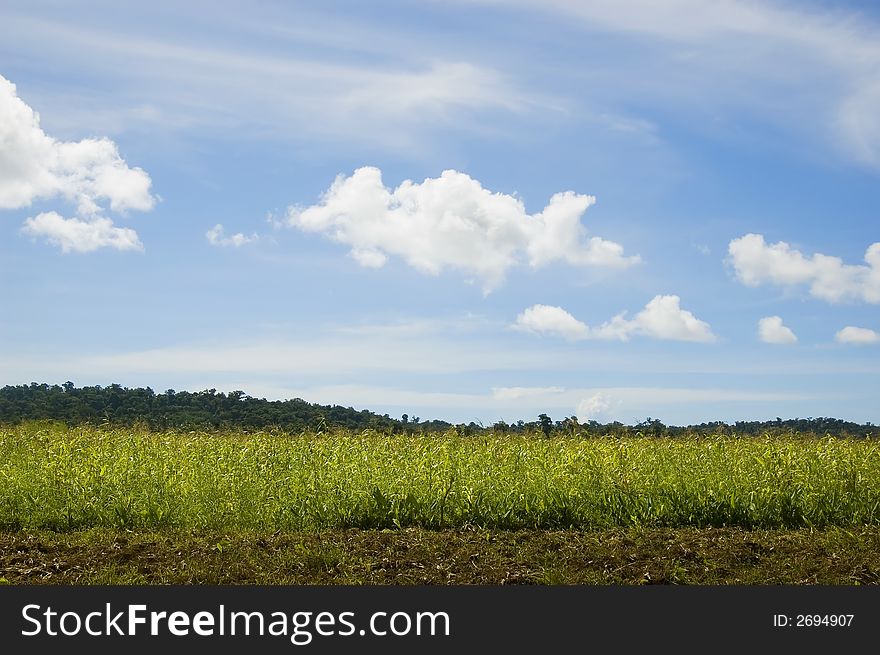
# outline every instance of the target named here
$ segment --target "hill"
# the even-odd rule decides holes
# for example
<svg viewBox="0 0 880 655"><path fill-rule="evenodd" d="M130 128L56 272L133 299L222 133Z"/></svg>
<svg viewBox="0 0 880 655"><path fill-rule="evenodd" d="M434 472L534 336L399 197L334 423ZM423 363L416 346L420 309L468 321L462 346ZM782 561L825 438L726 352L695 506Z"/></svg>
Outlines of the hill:
<svg viewBox="0 0 880 655"><path fill-rule="evenodd" d="M500 421L488 427L474 423L456 425L440 419L425 421L405 414L399 419L364 409L311 403L299 398L273 401L249 396L243 391L222 392L212 389L196 392L168 390L156 393L152 388L127 388L118 384L77 387L70 381L60 385L35 383L0 387L0 424L15 424L32 420L59 420L71 425L110 423L116 425L145 424L154 430L177 429L205 429L227 427L250 429L280 428L289 431L316 430L335 428L359 431L369 429L392 433L405 432L443 432L452 429L464 436L484 433L542 433L546 435L631 435L670 437L698 434L734 434L742 436L765 434L797 434L859 438L880 436L880 428L870 423L861 424L834 418L778 418L773 421L739 421L729 423L718 421L686 426L668 426L658 419L650 417L632 426L619 423L579 422L574 416L555 421L543 413L535 421L520 421L510 424Z"/></svg>

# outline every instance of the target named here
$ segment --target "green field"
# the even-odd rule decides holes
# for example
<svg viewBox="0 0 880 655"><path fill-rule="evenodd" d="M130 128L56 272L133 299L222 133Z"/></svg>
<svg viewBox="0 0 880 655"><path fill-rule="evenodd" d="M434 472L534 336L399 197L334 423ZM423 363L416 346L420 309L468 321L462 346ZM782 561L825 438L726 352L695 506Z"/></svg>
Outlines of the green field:
<svg viewBox="0 0 880 655"><path fill-rule="evenodd" d="M267 582L415 582L689 582L701 584L768 580L841 584L877 583L880 534L880 450L872 440L795 437L598 438L518 436L397 436L344 432L312 433L174 432L32 424L0 429L0 582Z"/></svg>
<svg viewBox="0 0 880 655"><path fill-rule="evenodd" d="M248 434L151 433L126 430L30 426L0 431L0 527L8 530L45 528L58 531L97 527L139 529L172 528L226 530L309 530L335 528L453 528L467 526L495 529L593 529L613 527L707 527L786 528L875 525L880 523L880 450L874 441L801 438L580 439L576 438L419 436L413 437L341 433L288 435Z"/></svg>

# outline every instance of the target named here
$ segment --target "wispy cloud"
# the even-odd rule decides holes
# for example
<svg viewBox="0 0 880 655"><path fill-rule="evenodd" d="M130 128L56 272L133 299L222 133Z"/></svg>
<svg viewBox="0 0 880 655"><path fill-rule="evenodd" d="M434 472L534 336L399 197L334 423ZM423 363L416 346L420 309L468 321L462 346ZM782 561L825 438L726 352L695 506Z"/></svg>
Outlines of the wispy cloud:
<svg viewBox="0 0 880 655"><path fill-rule="evenodd" d="M357 324L338 326L329 331L343 337L377 339L383 338L394 339L448 338L475 335L502 327L502 323L491 320L484 316L468 313L460 316L425 318L403 318L381 323L372 323L366 322Z"/></svg>
<svg viewBox="0 0 880 655"><path fill-rule="evenodd" d="M296 43L276 41L276 49L270 55L259 37L242 30L237 35L238 48L229 48L217 36L205 42L166 29L160 39L132 24L103 28L11 15L6 17L5 37L25 50L38 41L44 49L62 51L107 80L114 80L122 69L135 84L115 81L118 91L102 98L120 106L119 91L125 90L125 104L114 119L147 120L155 126L224 129L250 134L281 135L291 139L372 143L399 150L420 140L423 132L442 126L464 128L468 114L492 110L516 114L544 105L537 95L524 92L502 72L460 57L409 56L362 59L329 38L324 41L331 50L295 47ZM146 105L151 109L144 117L135 110ZM375 34L373 43L379 48L382 41Z"/></svg>
<svg viewBox="0 0 880 655"><path fill-rule="evenodd" d="M880 26L864 14L841 5L818 8L814 3L681 0L592 0L584 3L565 0L464 0L465 4L493 5L504 11L523 10L556 15L592 34L611 34L641 50L641 54L612 61L601 59L604 70L594 73L602 83L593 87L594 95L616 104L624 99L636 99L641 105L670 108L682 115L701 113L716 118L727 116L737 121L731 110L742 112L814 141L818 136L826 145L852 159L874 166L880 165Z"/></svg>
<svg viewBox="0 0 880 655"><path fill-rule="evenodd" d="M550 387L496 387L491 390L491 395L494 400L503 401L529 399L542 398L548 395L564 393L565 389L561 387L552 386Z"/></svg>
<svg viewBox="0 0 880 655"><path fill-rule="evenodd" d="M512 353L508 348L488 344L483 340L439 340L431 335L411 338L390 334L364 334L359 337L341 334L333 336L283 340L187 345L71 358L64 366L112 377L122 372L159 373L175 374L196 372L221 374L242 373L266 375L292 374L308 376L319 375L347 375L372 371L445 374L461 374L475 371L536 369L549 360L547 354L538 350Z"/></svg>
<svg viewBox="0 0 880 655"><path fill-rule="evenodd" d="M795 354L789 348L764 349L694 348L648 338L632 346L615 339L577 341L577 349L561 339L534 339L527 333L504 329L509 322L471 315L409 318L400 314L398 318L374 323L362 317L345 324L293 322L261 326L251 323L247 329L217 330L197 338L168 334L165 345L154 347L96 345L72 351L54 343L30 350L8 343L5 352L0 349L0 384L15 384L37 380L106 383L114 380L129 384L179 385L202 381L210 387L229 381L249 385L277 384L278 380L314 381L439 380L452 375L458 386L485 379L487 387L545 389L589 379L616 380L628 379L703 380L708 386L719 376L765 381L782 375L825 380L832 376L874 376L880 365L872 352L857 358L843 358L831 351L817 351L810 358ZM572 408L590 394L572 400Z"/></svg>

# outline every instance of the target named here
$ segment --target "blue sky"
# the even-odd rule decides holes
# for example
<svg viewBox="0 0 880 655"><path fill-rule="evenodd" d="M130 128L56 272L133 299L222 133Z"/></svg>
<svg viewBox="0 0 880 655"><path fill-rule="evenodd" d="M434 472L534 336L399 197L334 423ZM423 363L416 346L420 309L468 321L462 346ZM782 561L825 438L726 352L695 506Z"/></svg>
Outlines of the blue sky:
<svg viewBox="0 0 880 655"><path fill-rule="evenodd" d="M39 382L230 390L458 421L533 420L538 413L628 423L652 416L668 423L822 416L880 423L880 244L880 78L880 14L868 3L603 0L593 2L531 1L260 3L28 3L11 0L0 12L0 384Z"/></svg>

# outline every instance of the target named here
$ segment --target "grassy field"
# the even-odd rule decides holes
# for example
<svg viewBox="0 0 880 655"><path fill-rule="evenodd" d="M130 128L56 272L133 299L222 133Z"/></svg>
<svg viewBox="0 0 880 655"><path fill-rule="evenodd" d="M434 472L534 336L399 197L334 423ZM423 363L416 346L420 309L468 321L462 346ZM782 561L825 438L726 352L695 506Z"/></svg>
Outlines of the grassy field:
<svg viewBox="0 0 880 655"><path fill-rule="evenodd" d="M336 433L319 434L163 433L121 429L32 425L0 429L0 578L8 581L275 582L676 582L709 583L767 581L843 584L876 583L880 540L880 450L874 441L821 438L714 438L654 439L418 436Z"/></svg>
<svg viewBox="0 0 880 655"><path fill-rule="evenodd" d="M868 440L699 438L695 439L548 439L525 437L464 438L451 436L391 437L367 434L275 435L149 433L107 429L8 428L0 432L0 527L7 529L40 528L63 531L90 527L302 530L337 528L451 528L467 526L495 529L593 529L619 526L789 528L880 524L880 447Z"/></svg>

